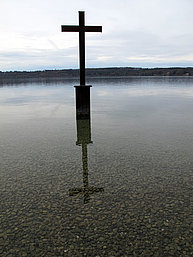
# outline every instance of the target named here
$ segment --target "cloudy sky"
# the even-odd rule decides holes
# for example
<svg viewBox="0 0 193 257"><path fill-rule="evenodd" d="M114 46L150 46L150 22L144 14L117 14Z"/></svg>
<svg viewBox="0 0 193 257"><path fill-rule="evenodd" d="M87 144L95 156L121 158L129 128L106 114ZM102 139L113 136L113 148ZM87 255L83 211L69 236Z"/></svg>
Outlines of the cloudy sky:
<svg viewBox="0 0 193 257"><path fill-rule="evenodd" d="M78 33L61 33L61 25L74 25L78 24L78 10L85 11L86 19L86 25L103 25L103 33L86 33L86 67L115 67L119 66L140 67L148 67L193 66L193 0L0 0L0 71L13 70L38 70L51 69L78 68Z"/></svg>

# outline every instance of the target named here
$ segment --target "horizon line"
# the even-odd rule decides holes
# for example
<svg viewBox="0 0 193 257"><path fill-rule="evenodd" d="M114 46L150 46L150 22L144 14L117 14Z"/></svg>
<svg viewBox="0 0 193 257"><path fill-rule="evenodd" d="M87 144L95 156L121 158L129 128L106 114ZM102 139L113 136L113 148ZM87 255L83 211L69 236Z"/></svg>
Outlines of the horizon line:
<svg viewBox="0 0 193 257"><path fill-rule="evenodd" d="M141 67L123 66L111 66L107 67L90 67L86 68L86 70L97 69L123 69L127 68L132 69L147 69L151 70L156 69L184 69L193 68L193 66L177 66L159 67ZM78 68L56 68L54 69L46 69L28 70L12 70L0 71L0 73L13 72L37 72L54 71L72 70L76 71L80 69Z"/></svg>

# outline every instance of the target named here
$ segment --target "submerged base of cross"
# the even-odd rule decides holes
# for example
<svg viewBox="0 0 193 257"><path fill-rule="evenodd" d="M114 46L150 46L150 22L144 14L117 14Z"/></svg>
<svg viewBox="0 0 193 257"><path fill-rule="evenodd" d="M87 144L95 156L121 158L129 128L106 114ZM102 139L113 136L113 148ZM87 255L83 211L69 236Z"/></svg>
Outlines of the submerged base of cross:
<svg viewBox="0 0 193 257"><path fill-rule="evenodd" d="M76 102L76 118L79 119L89 119L90 117L90 88L92 87L91 85L83 86L79 85L81 86L75 86Z"/></svg>

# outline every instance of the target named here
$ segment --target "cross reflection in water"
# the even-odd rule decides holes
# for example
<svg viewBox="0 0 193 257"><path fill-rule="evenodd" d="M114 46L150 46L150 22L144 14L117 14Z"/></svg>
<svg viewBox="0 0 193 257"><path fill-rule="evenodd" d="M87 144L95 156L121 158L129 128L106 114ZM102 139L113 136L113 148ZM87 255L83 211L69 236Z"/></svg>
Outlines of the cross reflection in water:
<svg viewBox="0 0 193 257"><path fill-rule="evenodd" d="M97 192L101 192L105 190L101 187L99 187L89 186L88 175L88 162L87 149L87 145L93 143L91 139L91 130L90 109L90 87L84 87L83 92L79 87L75 87L76 89L76 114L77 136L77 140L76 145L82 146L82 154L83 176L83 187L81 188L73 188L69 190L69 196L74 196L80 194L84 195L84 203L88 203L90 199L90 195L91 195ZM87 96L85 99L85 95ZM84 96L81 95L84 94ZM84 91L86 90L87 92Z"/></svg>

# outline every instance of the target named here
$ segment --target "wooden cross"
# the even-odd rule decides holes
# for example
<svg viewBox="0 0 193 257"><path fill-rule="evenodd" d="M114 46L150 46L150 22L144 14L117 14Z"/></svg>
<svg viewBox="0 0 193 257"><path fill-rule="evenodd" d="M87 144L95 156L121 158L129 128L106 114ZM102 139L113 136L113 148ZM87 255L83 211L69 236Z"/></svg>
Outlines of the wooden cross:
<svg viewBox="0 0 193 257"><path fill-rule="evenodd" d="M80 84L81 86L85 86L85 32L102 32L102 26L85 26L85 20L84 11L79 11L79 26L75 25L63 25L61 26L62 30L62 32L79 32L79 54L80 72Z"/></svg>

